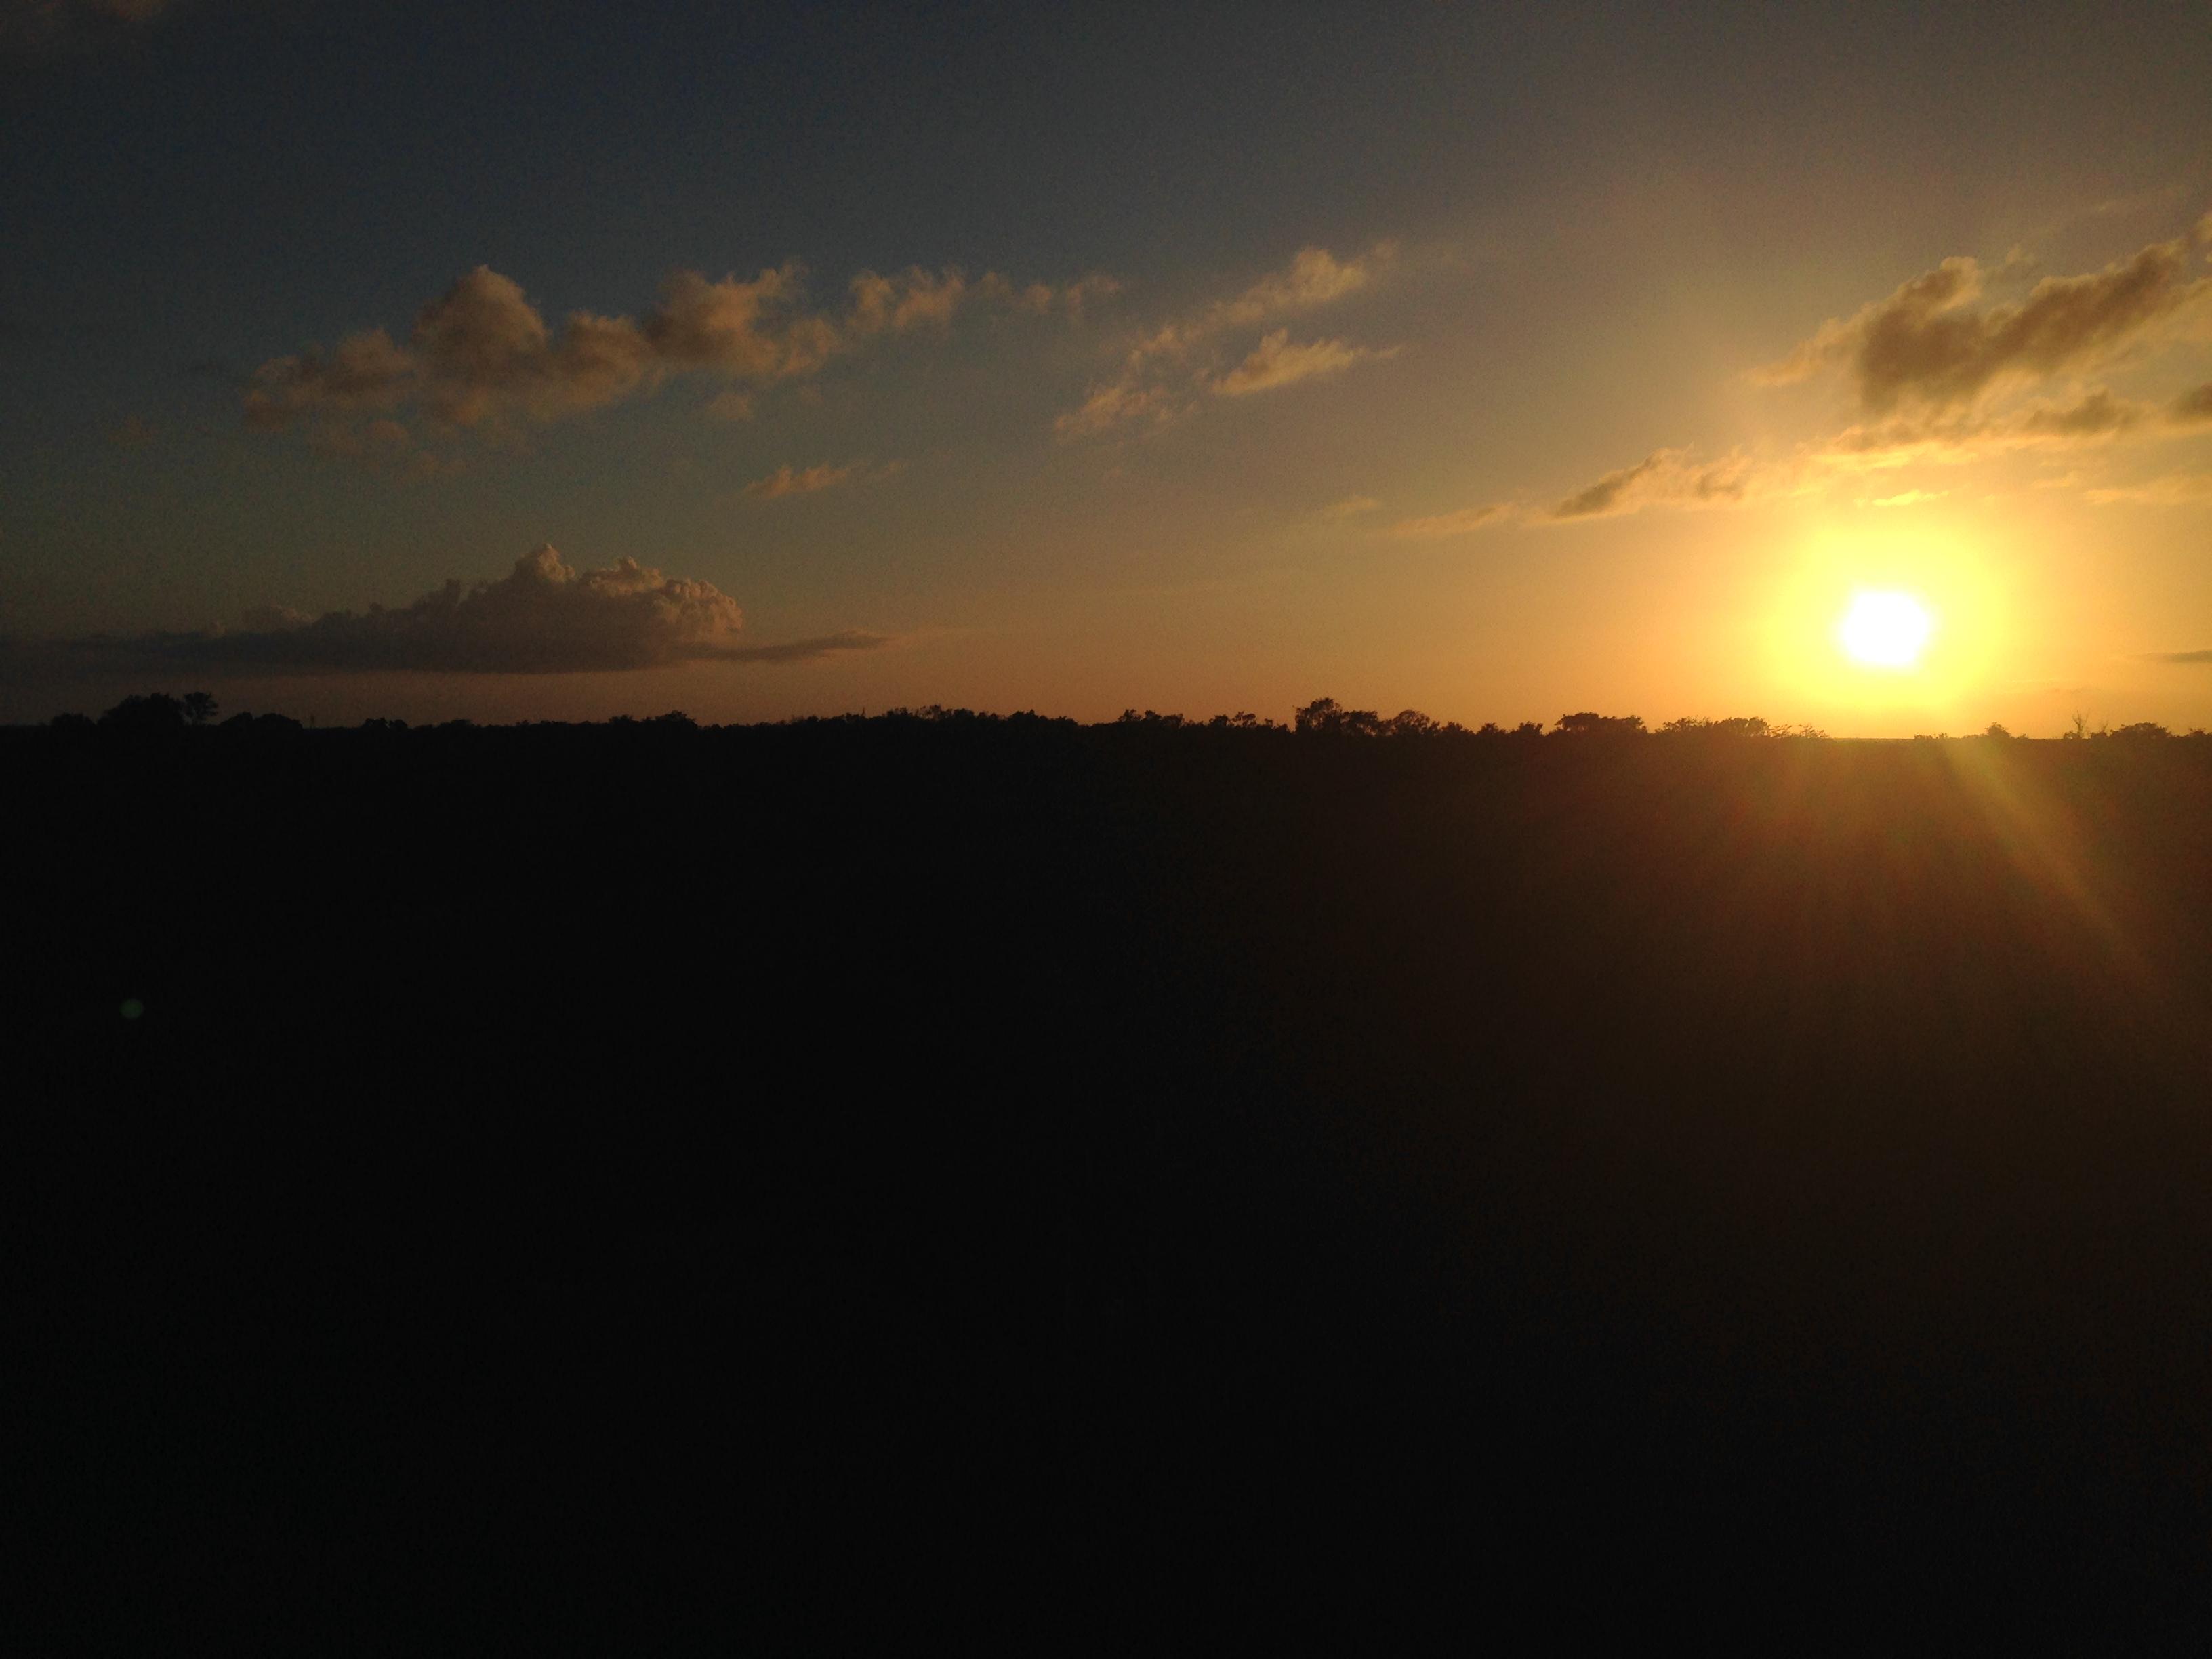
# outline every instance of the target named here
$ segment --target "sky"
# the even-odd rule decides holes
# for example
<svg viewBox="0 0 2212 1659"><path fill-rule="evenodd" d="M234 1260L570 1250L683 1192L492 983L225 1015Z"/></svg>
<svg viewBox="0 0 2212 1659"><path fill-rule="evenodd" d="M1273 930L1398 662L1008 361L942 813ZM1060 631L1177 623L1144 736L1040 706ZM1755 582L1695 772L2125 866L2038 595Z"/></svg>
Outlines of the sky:
<svg viewBox="0 0 2212 1659"><path fill-rule="evenodd" d="M1108 719L1127 708L1287 716L1313 697L1479 725L1599 713L1763 719L1854 736L2212 720L2212 28L2192 4L1365 7L483 5L457 0L0 0L0 720L35 720L159 689L331 721L595 718L683 708L703 721L756 720L932 704ZM1905 664L1854 661L1838 629L1869 593L1917 606L1927 641Z"/></svg>

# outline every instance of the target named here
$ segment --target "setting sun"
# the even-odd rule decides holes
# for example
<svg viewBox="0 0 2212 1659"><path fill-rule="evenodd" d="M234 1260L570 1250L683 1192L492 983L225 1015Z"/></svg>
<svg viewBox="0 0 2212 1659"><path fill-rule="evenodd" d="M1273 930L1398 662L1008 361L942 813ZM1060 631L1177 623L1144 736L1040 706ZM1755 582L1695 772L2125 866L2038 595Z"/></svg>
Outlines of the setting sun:
<svg viewBox="0 0 2212 1659"><path fill-rule="evenodd" d="M1911 595L1896 592L1863 592L1856 593L1838 626L1837 639L1845 655L1862 666L1893 671L1911 669L1917 663L1933 632L1934 622L1927 608Z"/></svg>

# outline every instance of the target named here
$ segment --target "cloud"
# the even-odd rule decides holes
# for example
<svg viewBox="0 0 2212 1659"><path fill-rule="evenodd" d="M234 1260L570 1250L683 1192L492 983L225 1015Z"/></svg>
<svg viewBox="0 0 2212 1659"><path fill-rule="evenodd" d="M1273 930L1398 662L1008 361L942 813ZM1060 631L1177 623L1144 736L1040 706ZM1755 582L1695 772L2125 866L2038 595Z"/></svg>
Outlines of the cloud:
<svg viewBox="0 0 2212 1659"><path fill-rule="evenodd" d="M313 618L278 606L248 612L240 630L161 633L120 640L103 636L62 642L45 653L52 665L84 671L190 668L233 672L304 671L553 673L645 669L693 661L780 664L813 660L834 653L874 649L892 642L885 636L851 631L784 644L739 646L743 615L736 601L708 582L679 580L627 558L606 568L576 570L546 544L521 557L507 576L467 586L458 579L401 608L331 612Z"/></svg>
<svg viewBox="0 0 2212 1659"><path fill-rule="evenodd" d="M243 398L247 424L265 429L280 428L307 414L331 411L344 414L396 409L409 395L416 374L416 362L380 328L348 337L327 356L314 349L265 362L255 373Z"/></svg>
<svg viewBox="0 0 2212 1659"><path fill-rule="evenodd" d="M2180 652L2148 654L2144 660L2184 665L2212 664L2212 649L2200 649Z"/></svg>
<svg viewBox="0 0 2212 1659"><path fill-rule="evenodd" d="M1948 491L1928 491L1914 489L1893 495L1860 501L1860 505L1880 508L1893 508L1907 507L1924 502L1942 499L1949 495Z"/></svg>
<svg viewBox="0 0 2212 1659"><path fill-rule="evenodd" d="M2212 319L2212 277L2193 275L2197 255L2212 247L2212 215L2185 232L2087 275L2044 278L2016 301L1990 302L1984 269L1972 258L1950 258L1844 320L1831 319L1786 357L1751 372L1754 381L1774 386L1836 371L1852 391L1861 417L1825 440L1802 444L1783 462L1753 461L1738 450L1718 462L1698 464L1686 448L1662 449L1599 480L1553 508L1552 519L1595 516L1658 505L1737 505L1819 488L1832 480L1912 464L1961 465L2019 450L2073 448L2179 436L2212 422L2212 384L2157 402L2121 396L2104 386L2082 387L2075 377L2089 369L2148 357L2154 369L2172 369L2149 351L2198 337L2201 319ZM2179 477L2123 490L2089 491L2090 501L2197 500L2193 481ZM1941 493L1906 489L1860 505L1909 505ZM2020 278L2030 262L2016 252L1991 276L2000 283ZM2037 489L2078 487L2078 474ZM2056 395L2033 396L2049 380Z"/></svg>
<svg viewBox="0 0 2212 1659"><path fill-rule="evenodd" d="M155 441L160 434L159 428L135 413L125 416L124 420L109 430L106 435L110 443L119 447L142 447Z"/></svg>
<svg viewBox="0 0 2212 1659"><path fill-rule="evenodd" d="M748 390L817 375L835 357L883 336L948 326L957 309L979 301L1023 312L1079 314L1084 305L1115 290L1110 279L1092 276L1063 289L1039 283L1019 289L994 272L972 283L955 267L934 274L915 268L888 278L864 271L850 283L850 306L841 317L806 308L803 268L793 261L750 277L711 281L697 271L678 271L665 283L658 303L637 319L575 311L554 328L514 279L481 265L420 308L403 343L380 327L353 333L328 352L312 348L264 362L243 393L246 423L270 431L305 421L349 422L370 415L392 418L416 410L441 428L463 429L507 421L548 422L603 407L687 374L710 375L728 386L707 408L715 418L744 418L753 408Z"/></svg>
<svg viewBox="0 0 2212 1659"><path fill-rule="evenodd" d="M2161 405L2120 398L2099 387L2066 403L2036 402L2003 413L1959 412L1937 415L1923 411L1848 427L1814 452L1814 459L1840 466L1890 466L1914 459L1955 464L2023 447L2051 448L2098 444L2118 438L2169 436L2212 418L2212 403L2200 389Z"/></svg>
<svg viewBox="0 0 2212 1659"><path fill-rule="evenodd" d="M2146 419L2146 412L2138 406L2116 398L2102 388L2094 391L2069 406L2041 405L2027 411L2014 429L2021 437L2069 439L2100 438L2125 431Z"/></svg>
<svg viewBox="0 0 2212 1659"><path fill-rule="evenodd" d="M1374 498L1363 495L1352 495L1328 504L1318 510L1317 516L1326 521L1337 522L1375 510L1382 504Z"/></svg>
<svg viewBox="0 0 2212 1659"><path fill-rule="evenodd" d="M1863 410L1878 416L1907 405L1940 410L1965 407L1998 384L2091 368L2146 338L2156 327L2212 297L2212 278L2190 276L2197 252L2212 240L2212 216L2175 240L2154 243L2096 273L2043 279L2021 301L1982 307L1983 271L1973 258L1954 257L1844 320L1832 319L1784 358L1753 374L1767 385L1801 380L1832 368L1844 372Z"/></svg>
<svg viewBox="0 0 2212 1659"><path fill-rule="evenodd" d="M2086 491L2084 499L2094 505L2138 505L2166 506L2189 505L2212 500L2212 473L2172 474L2136 485L2094 489Z"/></svg>
<svg viewBox="0 0 2212 1659"><path fill-rule="evenodd" d="M1144 386L1126 380L1092 387L1081 406L1055 416L1054 430L1062 439L1087 435L1147 416L1162 423L1187 405L1183 398L1164 386Z"/></svg>
<svg viewBox="0 0 2212 1659"><path fill-rule="evenodd" d="M1739 449L1713 462L1699 463L1687 448L1662 448L1634 465L1616 470L1556 504L1545 516L1558 520L1617 515L1650 506L1704 507L1741 504L1750 496L1758 473L1752 459Z"/></svg>
<svg viewBox="0 0 2212 1659"><path fill-rule="evenodd" d="M1212 382L1210 388L1218 396L1238 397L1285 386L1304 380L1331 377L1362 362L1395 355L1395 349L1380 352L1328 339L1301 344L1290 343L1287 329L1279 329L1263 337L1249 355L1237 367Z"/></svg>
<svg viewBox="0 0 2212 1659"><path fill-rule="evenodd" d="M0 49L39 49L84 46L153 22L176 8L173 0L0 0Z"/></svg>
<svg viewBox="0 0 2212 1659"><path fill-rule="evenodd" d="M849 482L881 482L902 471L903 463L895 461L871 470L865 463L855 461L837 467L823 463L800 471L786 463L767 477L750 482L738 492L744 498L772 500L791 495L815 493Z"/></svg>
<svg viewBox="0 0 2212 1659"><path fill-rule="evenodd" d="M1063 440L1085 436L1141 420L1160 426L1191 411L1200 392L1233 397L1335 373L1364 358L1389 356L1333 340L1291 346L1285 330L1267 334L1236 366L1224 369L1214 356L1218 343L1226 336L1330 304L1370 287L1396 259L1397 246L1386 240L1356 258L1340 261L1323 248L1302 249L1283 270L1269 274L1230 298L1214 301L1155 328L1128 346L1115 377L1090 387L1082 404L1054 418L1054 430Z"/></svg>
<svg viewBox="0 0 2212 1659"><path fill-rule="evenodd" d="M1405 520L1389 526L1386 533L1394 538L1423 539L1454 537L1504 522L1516 512L1510 502L1493 502L1438 514Z"/></svg>
<svg viewBox="0 0 2212 1659"><path fill-rule="evenodd" d="M860 630L844 630L836 634L774 645L732 648L716 653L714 660L781 665L816 661L836 654L880 649L896 642L892 637Z"/></svg>

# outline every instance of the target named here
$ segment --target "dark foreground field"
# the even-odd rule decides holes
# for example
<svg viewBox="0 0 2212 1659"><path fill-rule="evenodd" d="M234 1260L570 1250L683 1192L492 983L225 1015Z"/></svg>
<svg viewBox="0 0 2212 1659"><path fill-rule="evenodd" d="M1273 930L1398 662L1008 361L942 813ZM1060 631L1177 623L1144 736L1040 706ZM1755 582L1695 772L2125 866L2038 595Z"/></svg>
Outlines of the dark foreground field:
<svg viewBox="0 0 2212 1659"><path fill-rule="evenodd" d="M1319 735L947 718L777 726L6 733L5 1477L19 1652L104 1640L150 1653L225 1625L234 1651L1215 1650L1300 1639L1379 1652L1445 1613L1462 1646L1613 1629L1788 1652L1880 1630L1972 1635L2081 1618L2116 1644L2189 1632L2212 1568L2212 753L2201 739L1859 744L1771 738Z"/></svg>

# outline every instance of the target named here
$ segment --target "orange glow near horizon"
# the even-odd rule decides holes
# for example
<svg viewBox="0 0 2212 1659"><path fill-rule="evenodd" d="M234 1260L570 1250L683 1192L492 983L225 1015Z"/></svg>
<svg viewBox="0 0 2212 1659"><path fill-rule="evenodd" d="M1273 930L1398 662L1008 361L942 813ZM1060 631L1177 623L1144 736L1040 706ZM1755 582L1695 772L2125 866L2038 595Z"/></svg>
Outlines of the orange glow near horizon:
<svg viewBox="0 0 2212 1659"><path fill-rule="evenodd" d="M2008 586L1988 555L1958 534L1933 527L1907 535L1887 533L1878 543L1840 529L1815 535L1775 585L1767 606L1766 644L1770 673L1784 696L1819 711L1815 718L1849 728L1863 723L1881 730L1926 721L1932 730L1975 716L1996 689L2012 620Z"/></svg>

